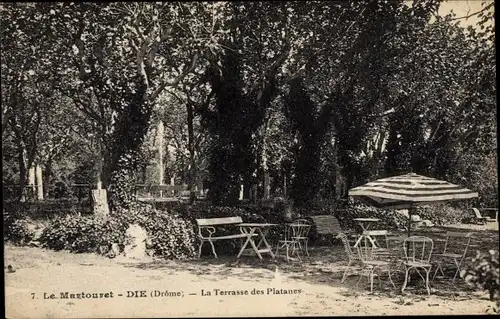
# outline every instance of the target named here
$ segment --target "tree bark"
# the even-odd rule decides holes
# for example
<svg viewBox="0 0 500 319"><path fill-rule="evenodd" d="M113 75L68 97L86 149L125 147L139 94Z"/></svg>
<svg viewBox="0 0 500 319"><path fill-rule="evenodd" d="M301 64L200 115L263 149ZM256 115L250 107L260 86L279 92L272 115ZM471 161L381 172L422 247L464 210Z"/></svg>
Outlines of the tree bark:
<svg viewBox="0 0 500 319"><path fill-rule="evenodd" d="M35 167L36 187L36 196L37 200L43 200L43 174L42 169L40 165L36 165Z"/></svg>
<svg viewBox="0 0 500 319"><path fill-rule="evenodd" d="M268 200L270 197L270 174L268 169L265 169L264 172L264 192L263 196L264 200Z"/></svg>
<svg viewBox="0 0 500 319"><path fill-rule="evenodd" d="M43 182L43 194L44 198L48 198L50 190L50 180L52 173L52 162L50 159L45 165L44 177Z"/></svg>
<svg viewBox="0 0 500 319"><path fill-rule="evenodd" d="M196 169L195 154L194 133L194 129L193 124L194 118L193 105L189 101L186 105L187 111L188 136L189 163L188 182L188 188L190 191L190 203L193 203L196 197L196 192L195 194L194 188L196 180Z"/></svg>
<svg viewBox="0 0 500 319"><path fill-rule="evenodd" d="M19 175L19 179L17 197L18 201L24 202L26 199L26 194L25 189L28 177L28 170L26 160L26 150L24 146L23 145L22 141L18 141L18 155Z"/></svg>

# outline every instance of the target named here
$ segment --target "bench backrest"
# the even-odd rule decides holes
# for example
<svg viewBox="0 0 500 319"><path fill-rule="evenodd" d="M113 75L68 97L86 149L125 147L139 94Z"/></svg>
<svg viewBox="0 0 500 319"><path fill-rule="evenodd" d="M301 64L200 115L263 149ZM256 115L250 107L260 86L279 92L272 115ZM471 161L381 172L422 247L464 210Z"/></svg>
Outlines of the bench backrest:
<svg viewBox="0 0 500 319"><path fill-rule="evenodd" d="M337 218L332 215L319 215L315 216L311 216L311 218L316 226L317 233L320 234L338 234L343 232L343 231L337 219Z"/></svg>
<svg viewBox="0 0 500 319"><path fill-rule="evenodd" d="M198 226L210 226L221 225L236 224L243 223L243 221L241 217L225 217L223 218L214 218L200 219L196 219Z"/></svg>

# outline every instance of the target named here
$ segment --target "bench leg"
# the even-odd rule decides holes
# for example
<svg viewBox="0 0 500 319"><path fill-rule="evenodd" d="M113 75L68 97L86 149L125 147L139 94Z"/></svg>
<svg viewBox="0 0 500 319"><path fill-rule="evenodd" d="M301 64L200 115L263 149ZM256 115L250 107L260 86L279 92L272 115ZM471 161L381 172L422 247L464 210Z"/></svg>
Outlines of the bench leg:
<svg viewBox="0 0 500 319"><path fill-rule="evenodd" d="M198 258L199 260L201 256L201 252L204 241L202 240L200 240L201 242L199 246Z"/></svg>
<svg viewBox="0 0 500 319"><path fill-rule="evenodd" d="M209 241L210 244L212 248L213 253L216 259L218 258L217 254L216 253L214 245L212 241Z"/></svg>

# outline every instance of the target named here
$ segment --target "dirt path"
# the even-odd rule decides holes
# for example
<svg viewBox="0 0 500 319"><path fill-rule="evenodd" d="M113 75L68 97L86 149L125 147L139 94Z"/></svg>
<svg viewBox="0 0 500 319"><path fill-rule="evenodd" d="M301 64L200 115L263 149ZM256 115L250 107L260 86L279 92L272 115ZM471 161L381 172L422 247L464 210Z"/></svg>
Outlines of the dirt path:
<svg viewBox="0 0 500 319"><path fill-rule="evenodd" d="M262 268L228 267L224 264L207 266L191 262L188 266L179 262L139 264L117 259L111 260L91 254L75 254L5 245L5 265L12 264L17 271L5 274L6 314L8 318L43 317L49 318L70 317L108 317L249 316L315 315L385 315L408 314L482 314L491 304L482 293L463 293L451 298L433 295L429 297L418 295L401 296L395 293L391 295L377 292L371 296L363 289L347 288L356 285L354 278L345 285L340 284L339 280L327 274L323 283L312 283L289 276L283 271L274 271ZM109 298L61 299L61 292L70 294L89 293L101 293ZM216 295L215 289L227 291L248 291L248 295ZM145 290L145 298L127 298L127 291L138 291ZM275 294L280 289L288 290L291 294ZM168 296L154 297L156 290ZM48 300L53 293L56 298Z"/></svg>

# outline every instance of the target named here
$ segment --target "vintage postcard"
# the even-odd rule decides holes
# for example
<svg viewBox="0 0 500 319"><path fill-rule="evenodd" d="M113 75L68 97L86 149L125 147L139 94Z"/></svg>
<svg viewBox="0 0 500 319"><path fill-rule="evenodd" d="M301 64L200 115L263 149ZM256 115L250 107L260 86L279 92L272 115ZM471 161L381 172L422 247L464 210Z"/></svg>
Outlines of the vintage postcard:
<svg viewBox="0 0 500 319"><path fill-rule="evenodd" d="M5 318L100 318L439 315L491 314L500 312L498 257L499 236L498 209L496 66L494 1L465 0L366 0L362 1L60 2L44 3L6 2L0 3L1 36L2 180L4 250Z"/></svg>

